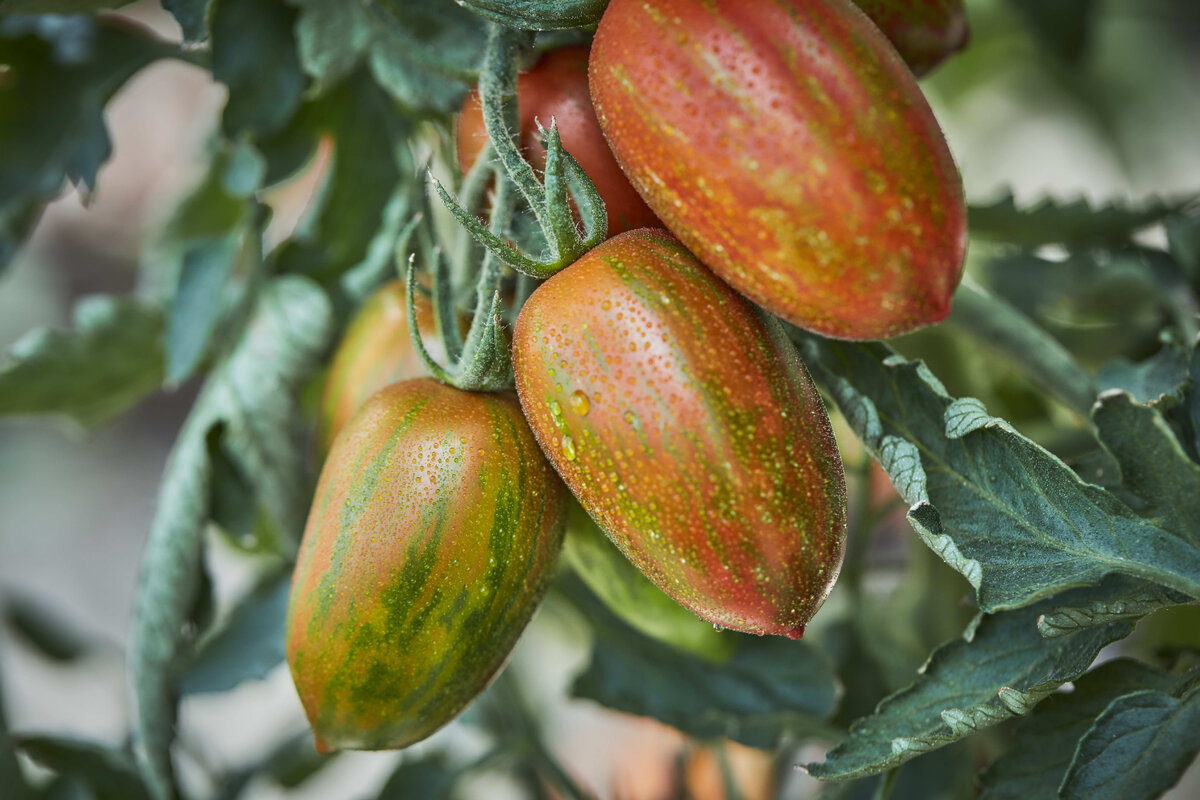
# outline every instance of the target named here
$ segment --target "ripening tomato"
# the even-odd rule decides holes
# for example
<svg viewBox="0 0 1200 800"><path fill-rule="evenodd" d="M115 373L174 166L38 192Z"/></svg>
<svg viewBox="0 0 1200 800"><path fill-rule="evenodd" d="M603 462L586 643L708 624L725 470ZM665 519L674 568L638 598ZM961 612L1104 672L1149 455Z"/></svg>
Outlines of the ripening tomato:
<svg viewBox="0 0 1200 800"><path fill-rule="evenodd" d="M425 738L457 715L497 673L538 604L556 563L565 525L567 491L538 448L513 393L466 393L426 378L396 383L373 395L336 438L319 480L294 573L287 620L287 659L299 694L321 750L399 748Z"/></svg>
<svg viewBox="0 0 1200 800"><path fill-rule="evenodd" d="M321 453L327 453L338 431L372 394L391 383L409 378L427 377L429 373L413 346L409 332L405 285L403 281L394 281L381 288L370 296L348 326L335 354L323 391L318 416L318 443ZM415 298L418 325L425 347L435 359L445 360L445 350L438 336L431 301L419 292Z"/></svg>
<svg viewBox="0 0 1200 800"><path fill-rule="evenodd" d="M522 308L513 335L513 363L520 403L540 445L583 507L634 564L662 590L701 617L724 628L797 637L830 590L842 560L846 521L845 488L841 461L821 398L779 324L719 280L665 231L640 230L611 238L538 287Z"/></svg>
<svg viewBox="0 0 1200 800"><path fill-rule="evenodd" d="M556 121L564 148L575 158L594 183L606 206L609 235L640 227L661 225L621 171L601 131L589 96L588 79L588 48L571 47L546 53L530 71L518 75L517 90L522 149L530 163L540 170L545 166L545 152L539 141L535 119L548 128L552 118ZM475 162L487 140L478 91L472 91L467 97L458 121L457 144L459 163L465 171Z"/></svg>
<svg viewBox="0 0 1200 800"><path fill-rule="evenodd" d="M912 75L883 35L849 0L612 0L599 26L590 61L591 92L601 125L623 169L654 211L694 254L736 289L793 324L830 336L852 339L886 338L945 318L961 275L966 243L966 214L960 178L936 121Z"/></svg>
<svg viewBox="0 0 1200 800"><path fill-rule="evenodd" d="M969 41L969 29L963 0L853 0L890 40L914 74L919 77L925 75L949 56L963 49Z"/></svg>

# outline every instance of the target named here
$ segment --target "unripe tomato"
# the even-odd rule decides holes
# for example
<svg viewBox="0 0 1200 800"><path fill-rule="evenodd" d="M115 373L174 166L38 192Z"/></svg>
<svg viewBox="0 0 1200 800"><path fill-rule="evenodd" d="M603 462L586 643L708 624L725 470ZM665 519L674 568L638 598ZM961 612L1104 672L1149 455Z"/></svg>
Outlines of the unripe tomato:
<svg viewBox="0 0 1200 800"><path fill-rule="evenodd" d="M382 287L370 296L348 326L333 359L319 406L317 439L321 453L327 453L339 430L373 393L392 383L414 377L428 377L429 373L413 346L409 332L405 285L403 281L394 281ZM425 347L435 359L445 360L445 350L438 336L431 301L418 292L415 298L418 325Z"/></svg>
<svg viewBox="0 0 1200 800"><path fill-rule="evenodd" d="M853 339L889 337L945 318L961 275L966 243L966 214L960 179L941 132L913 76L881 32L847 0L612 0L599 26L590 58L591 90L601 125L623 169L654 211L694 254L736 289L793 324L830 336Z"/></svg>
<svg viewBox="0 0 1200 800"><path fill-rule="evenodd" d="M552 119L556 121L564 148L575 158L594 183L606 206L609 235L640 227L661 225L621 171L600 129L588 90L588 48L571 47L550 52L543 56L532 69L518 76L517 90L522 149L528 160L539 170L545 166L545 151L540 142L535 119L548 129ZM458 121L457 144L459 162L464 171L473 165L487 140L478 90L474 90L467 97Z"/></svg>
<svg viewBox="0 0 1200 800"><path fill-rule="evenodd" d="M843 558L846 518L844 473L822 400L778 323L722 283L666 232L641 230L611 238L537 288L523 307L514 330L513 363L522 408L542 448L591 517L643 573L675 600L713 624L742 631L798 637L831 588Z"/></svg>
<svg viewBox="0 0 1200 800"><path fill-rule="evenodd" d="M963 0L853 0L890 40L914 74L919 77L926 74L949 56L963 49L969 41L969 29Z"/></svg>
<svg viewBox="0 0 1200 800"><path fill-rule="evenodd" d="M539 449L512 393L487 394L458 391L429 378L393 384L372 396L337 437L321 474L294 573L287 623L287 656L293 677L320 749L381 749L402 747L423 739L452 719L483 689L500 668L537 605L555 565L564 531L567 492Z"/></svg>

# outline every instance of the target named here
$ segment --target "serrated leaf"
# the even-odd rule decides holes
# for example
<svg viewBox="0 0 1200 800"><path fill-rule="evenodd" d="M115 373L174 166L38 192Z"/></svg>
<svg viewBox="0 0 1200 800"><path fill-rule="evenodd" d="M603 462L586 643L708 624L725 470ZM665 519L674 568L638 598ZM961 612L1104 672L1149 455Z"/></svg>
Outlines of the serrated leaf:
<svg viewBox="0 0 1200 800"><path fill-rule="evenodd" d="M17 736L17 742L22 752L41 766L62 776L75 779L90 789L97 800L148 800L149 795L129 755L123 751L85 740L67 737L39 736Z"/></svg>
<svg viewBox="0 0 1200 800"><path fill-rule="evenodd" d="M1069 63L1079 62L1085 53L1089 43L1095 10L1095 0L1059 0L1049 3L1038 0L1010 0L1011 4L1019 11L1032 31L1043 44Z"/></svg>
<svg viewBox="0 0 1200 800"><path fill-rule="evenodd" d="M1123 620L1134 621L1162 608L1194 602L1188 596L1157 585L1153 583L1121 575L1107 577L1102 585L1106 591L1091 597L1085 605L1059 605L1047 611L1038 621L1038 627L1043 636L1050 638L1067 634L1082 628Z"/></svg>
<svg viewBox="0 0 1200 800"><path fill-rule="evenodd" d="M1152 800L1174 786L1200 750L1200 691L1194 690L1180 698L1159 690L1148 690L1125 695L1116 699L1103 711L1080 741L1060 789L1060 796L1088 798L1092 800Z"/></svg>
<svg viewBox="0 0 1200 800"><path fill-rule="evenodd" d="M1188 381L1188 352L1173 344L1166 344L1154 356L1137 363L1122 358L1113 360L1100 369L1095 380L1100 390L1115 389L1130 393L1139 403L1153 404L1165 395L1180 396L1182 387Z"/></svg>
<svg viewBox="0 0 1200 800"><path fill-rule="evenodd" d="M274 133L290 119L299 105L307 80L300 64L293 32L297 14L283 3L264 3L259 0L216 0L211 13L212 77L229 87L229 97L222 116L222 128L227 137L235 138L243 133L258 136Z"/></svg>
<svg viewBox="0 0 1200 800"><path fill-rule="evenodd" d="M160 387L163 374L162 334L162 311L137 299L99 296L82 299L73 311L74 330L60 331L42 328L29 332L11 347L6 363L0 364L0 416L40 414L62 415L85 428L94 428L136 404Z"/></svg>
<svg viewBox="0 0 1200 800"><path fill-rule="evenodd" d="M1135 402L1129 394L1113 391L1100 396L1092 415L1101 443L1119 465L1125 487L1146 504L1139 511L1160 526L1174 532L1200 549L1200 529L1196 526L1200 517L1200 465L1189 459L1163 416L1157 409Z"/></svg>
<svg viewBox="0 0 1200 800"><path fill-rule="evenodd" d="M588 667L574 681L571 693L620 711L654 718L699 738L726 737L754 747L772 747L784 733L828 734L832 727L823 721L835 711L836 679L826 657L814 646L778 637L756 637L734 634L738 640L733 656L719 664L689 654L638 633L616 617L573 576L563 581L572 599L586 614L597 636Z"/></svg>
<svg viewBox="0 0 1200 800"><path fill-rule="evenodd" d="M388 210L398 190L407 190L415 179L411 153L406 142L411 128L392 101L361 70L317 100L305 104L277 141L291 146L295 138L306 138L315 145L319 135L332 134L334 151L326 181L312 214L299 231L275 253L278 270L306 275L330 287L336 287L344 274L365 260L380 229L389 223ZM269 158L274 141L263 142Z"/></svg>
<svg viewBox="0 0 1200 800"><path fill-rule="evenodd" d="M1054 601L1045 601L1027 608L984 616L964 637L947 643L934 651L920 676L911 686L881 701L875 713L854 723L848 736L826 754L825 762L806 766L813 776L823 780L845 780L881 772L1009 718L1027 713L1060 684L1073 680L1085 671L1102 647L1129 634L1133 626L1122 621L1085 629L1054 639L1043 639L1035 621ZM1100 589L1076 589L1066 602L1080 604Z"/></svg>
<svg viewBox="0 0 1200 800"><path fill-rule="evenodd" d="M610 0L455 0L480 15L511 27L532 30L557 30L594 25L598 23Z"/></svg>
<svg viewBox="0 0 1200 800"><path fill-rule="evenodd" d="M1101 665L1075 682L1073 692L1053 694L1037 707L1031 715L1016 724L1012 747L993 763L982 777L983 793L979 800L1029 800L1054 797L1072 759L1079 739L1089 730L1096 718L1112 701L1131 690L1149 688L1170 689L1179 681L1176 677L1129 659L1118 659Z"/></svg>
<svg viewBox="0 0 1200 800"><path fill-rule="evenodd" d="M68 178L89 188L95 186L96 172L112 151L102 114L105 105L128 78L156 59L179 55L179 49L154 37L144 28L126 20L107 18L14 15L0 18L0 40L10 75L0 86L0 196L0 266L5 265L28 233L43 205L57 195Z"/></svg>
<svg viewBox="0 0 1200 800"><path fill-rule="evenodd" d="M208 433L214 426L223 425L230 453L244 474L253 478L258 502L279 529L292 537L299 534L308 487L303 471L304 457L295 426L299 391L323 350L332 326L327 297L308 281L294 276L274 280L260 295L256 311L233 351L208 380L177 440L167 464L137 589L130 661L137 710L133 721L140 767L154 798L162 800L175 796L170 756L178 675L191 643L185 626L202 587L202 534L210 517L209 498L212 471L208 458Z"/></svg>
<svg viewBox="0 0 1200 800"><path fill-rule="evenodd" d="M1126 243L1137 231L1162 221L1185 205L1186 201L1172 202L1151 198L1136 206L1117 199L1096 208L1083 198L1067 201L1047 197L1028 207L1018 207L1013 196L1008 193L991 203L970 205L968 217L971 234L979 238L1018 244L1029 248L1051 244L1062 244L1076 246Z"/></svg>
<svg viewBox="0 0 1200 800"><path fill-rule="evenodd" d="M1094 584L1110 573L1127 573L1200 598L1200 558L1189 539L1149 523L1104 489L1081 481L1063 462L1001 421L988 415L978 400L952 398L923 364L902 360L883 345L846 343L798 336L805 359L822 379L859 438L874 453L909 506L909 519L923 540L977 588L979 607L988 612L1026 605L1071 587Z"/></svg>
<svg viewBox="0 0 1200 800"><path fill-rule="evenodd" d="M291 575L281 575L259 587L236 606L224 624L199 644L197 654L180 680L180 691L185 694L217 693L227 691L248 680L262 679L273 669L283 662L285 621Z"/></svg>

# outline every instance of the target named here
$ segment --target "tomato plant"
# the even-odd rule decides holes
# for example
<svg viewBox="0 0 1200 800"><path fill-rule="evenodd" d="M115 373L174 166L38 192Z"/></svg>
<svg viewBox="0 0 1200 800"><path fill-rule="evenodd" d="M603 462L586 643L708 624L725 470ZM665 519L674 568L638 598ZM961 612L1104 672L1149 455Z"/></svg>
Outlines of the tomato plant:
<svg viewBox="0 0 1200 800"><path fill-rule="evenodd" d="M749 298L796 325L838 338L869 339L891 336L945 319L964 264L966 219L961 180L938 125L918 86L889 43L850 3L803 0L773 3L613 0L598 29L590 60L591 92L603 130L627 175L670 230L710 268Z"/></svg>
<svg viewBox="0 0 1200 800"><path fill-rule="evenodd" d="M545 154L537 127L538 121L545 127L556 121L565 148L592 178L606 206L610 234L660 224L621 171L600 129L589 95L587 70L588 48L576 46L553 51L543 55L531 69L518 75L517 92L521 147L532 164L539 169L545 168ZM469 94L458 117L456 135L458 159L465 171L473 165L488 139L477 89Z"/></svg>
<svg viewBox="0 0 1200 800"><path fill-rule="evenodd" d="M514 367L521 404L541 446L585 509L653 583L704 619L731 630L799 637L836 578L845 544L845 493L841 463L820 397L776 322L763 318L665 233L635 231L614 237L538 288L523 307L513 335Z"/></svg>
<svg viewBox="0 0 1200 800"><path fill-rule="evenodd" d="M462 392L426 378L395 383L373 395L337 437L322 472L296 565L288 616L288 662L321 750L398 748L425 738L455 716L493 678L534 611L552 573L561 543L566 515L566 490L540 454L513 396Z"/></svg>

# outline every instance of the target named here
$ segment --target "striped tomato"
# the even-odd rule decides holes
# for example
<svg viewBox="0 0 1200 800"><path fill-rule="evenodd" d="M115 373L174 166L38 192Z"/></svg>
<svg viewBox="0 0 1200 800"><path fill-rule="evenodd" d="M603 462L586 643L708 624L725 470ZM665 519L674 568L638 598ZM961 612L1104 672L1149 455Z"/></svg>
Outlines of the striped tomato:
<svg viewBox="0 0 1200 800"><path fill-rule="evenodd" d="M937 123L912 75L883 34L848 0L612 0L599 26L590 60L590 88L602 127L625 173L663 222L708 266L742 293L791 322L824 335L853 339L889 337L945 318L961 275L966 243L966 216L960 178Z"/></svg>
<svg viewBox="0 0 1200 800"><path fill-rule="evenodd" d="M514 331L513 360L521 406L541 446L585 509L634 564L666 593L704 619L729 629L798 637L834 583L844 548L846 513L842 465L819 394L778 323L733 292L664 231L633 231L610 239L537 288L523 307Z"/></svg>
<svg viewBox="0 0 1200 800"><path fill-rule="evenodd" d="M338 431L372 394L391 383L410 378L430 375L412 345L407 320L406 289L403 281L394 281L381 288L370 296L348 326L335 354L325 385L318 415L318 444L322 453L327 453ZM418 292L415 302L418 324L426 347L435 359L444 360L445 352L437 335L432 305L427 297Z"/></svg>
<svg viewBox="0 0 1200 800"><path fill-rule="evenodd" d="M287 621L287 658L301 699L321 749L381 749L402 747L427 737L459 713L494 677L537 606L562 545L567 492L541 453L513 395L466 393L425 378L390 385L373 396L337 437L321 474L294 574Z"/></svg>
<svg viewBox="0 0 1200 800"><path fill-rule="evenodd" d="M890 40L915 75L919 77L929 72L946 58L964 48L969 40L969 30L963 0L853 0Z"/></svg>

